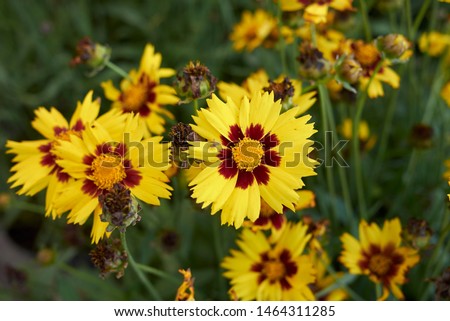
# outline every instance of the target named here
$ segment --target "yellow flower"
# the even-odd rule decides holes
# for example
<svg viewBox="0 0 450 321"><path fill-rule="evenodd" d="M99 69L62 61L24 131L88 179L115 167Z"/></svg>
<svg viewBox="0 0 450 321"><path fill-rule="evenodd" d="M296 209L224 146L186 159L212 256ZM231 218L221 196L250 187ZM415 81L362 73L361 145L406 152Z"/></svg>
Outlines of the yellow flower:
<svg viewBox="0 0 450 321"><path fill-rule="evenodd" d="M46 188L46 216L50 216L54 219L62 214L55 211L53 204L65 186L73 180L69 174L63 171L57 163L58 158L55 153L55 148L63 141L69 141L73 135L78 136L97 118L100 108L100 100L93 100L93 92L89 91L81 104L79 101L69 123L58 110L53 107L49 110L41 107L35 111L35 118L32 123L33 128L37 130L45 139L17 142L8 140L6 146L9 150L6 152L17 155L12 159L15 164L10 170L15 173L8 179L8 183L12 183L11 188L22 186L16 194L32 196ZM116 113L107 113L96 120L109 130L113 130L123 119Z"/></svg>
<svg viewBox="0 0 450 321"><path fill-rule="evenodd" d="M450 44L450 35L444 34L434 31L427 33L423 33L420 37L418 42L420 51L434 57L442 54Z"/></svg>
<svg viewBox="0 0 450 321"><path fill-rule="evenodd" d="M164 127L165 121L164 116L173 119L173 115L162 106L167 105L176 104L179 100L176 96L175 88L160 83L160 79L169 77L175 74L174 70L167 68L160 68L162 57L160 53L155 53L155 49L151 44L147 44L140 62L139 70L131 70L129 74L129 78L123 79L120 84L120 90L115 87L111 80L102 83L101 85L104 91L106 98L112 101L112 108L120 110L124 113L131 113L138 114L140 121L145 127L145 136L148 137L150 133L161 134L165 131Z"/></svg>
<svg viewBox="0 0 450 321"><path fill-rule="evenodd" d="M274 235L279 233L282 229L286 221L286 217L284 214L284 208L282 213L278 213L263 200L265 199L261 199L261 205L260 214L257 220L253 222L249 221L244 221L244 226L250 228L254 231L261 230L266 230L271 229L272 233L271 235L273 240ZM299 198L298 202L295 205L295 210L298 211L302 210L302 209L315 207L315 195L312 191L306 190L297 191Z"/></svg>
<svg viewBox="0 0 450 321"><path fill-rule="evenodd" d="M222 99L226 99L229 97L238 105L240 104L244 97L251 97L256 93L263 93L270 84L269 77L265 71L261 69L251 75L243 82L242 87L234 83L219 82L217 86L219 90L219 94ZM315 99L316 92L314 91L302 94L302 86L300 81L293 79L289 81L291 82L294 90L291 99L293 106L300 107L299 114L302 114L308 110L316 101L316 97ZM282 75L276 78L275 82L280 82L285 77Z"/></svg>
<svg viewBox="0 0 450 321"><path fill-rule="evenodd" d="M314 296L308 285L314 282L314 276L315 272L309 256L302 254L307 243L311 237L307 232L307 227L301 223L295 224L289 222L276 243L272 244L261 231L256 232L246 229L242 231L240 239L237 243L241 250L231 250L231 255L224 258L221 266L226 270L224 276L230 280L232 292L241 300L314 300Z"/></svg>
<svg viewBox="0 0 450 321"><path fill-rule="evenodd" d="M283 11L293 11L304 10L304 14L303 16L306 21L311 22L317 24L326 22L328 13L329 7L339 11L349 10L353 10L352 3L353 0L329 0L325 1L321 0L281 0L281 7Z"/></svg>
<svg viewBox="0 0 450 321"><path fill-rule="evenodd" d="M63 172L68 174L77 179L65 188L60 196L55 202L55 208L61 212L71 211L68 215L68 222L83 225L94 211L92 233L91 231L92 242L97 243L104 235L108 224L99 220L102 209L99 202L99 196L108 192L116 185L121 185L130 190L131 195L149 204L156 205L160 204L159 198L169 198L171 187L166 184L169 178L162 172L169 168L169 144L160 144L162 137L151 137L143 140L144 128L140 125L138 116L127 114L120 129L113 136L98 123L91 127L87 127L80 137L72 136L70 141L62 141L55 149L55 154L60 158L55 162L63 168Z"/></svg>
<svg viewBox="0 0 450 321"><path fill-rule="evenodd" d="M308 139L315 131L312 124L307 123L312 116L296 117L301 107L295 107L280 115L281 107L280 101L275 102L273 93L255 93L250 101L245 96L238 105L231 98L225 103L215 96L207 101L209 108L200 110L194 118L196 125L191 126L193 130L209 141L203 142L193 142L189 152L193 158L206 161L209 165L196 176L190 183L193 192L192 197L199 203L203 203L203 208L212 204L212 215L222 209L221 222L239 228L247 216L253 222L260 216L261 198L278 213L282 212L284 206L294 211L299 195L295 192L304 186L303 177L315 175L314 168L316 162L308 157L313 142Z"/></svg>
<svg viewBox="0 0 450 321"><path fill-rule="evenodd" d="M404 295L398 286L405 283L406 279L405 275L409 269L418 263L419 257L416 250L401 245L401 224L399 219L397 218L385 222L381 230L375 223L369 224L363 220L359 226L359 241L347 233L345 233L340 237L343 244L343 250L339 259L341 263L347 267L352 274L363 274L368 276L372 282L381 283L383 289L383 293L379 300L385 300L391 291L396 298L400 299L404 299Z"/></svg>
<svg viewBox="0 0 450 321"><path fill-rule="evenodd" d="M450 106L450 81L443 86L443 87L440 93L441 96L444 100L448 106L449 108Z"/></svg>
<svg viewBox="0 0 450 321"><path fill-rule="evenodd" d="M229 38L233 41L233 48L237 51L241 51L245 49L250 52L263 44L263 43L277 27L277 23L275 18L267 12L261 9L257 9L254 14L249 11L244 11L240 22L234 26L233 31Z"/></svg>
<svg viewBox="0 0 450 321"><path fill-rule="evenodd" d="M363 73L359 80L361 89L363 91L367 90L368 96L371 98L376 98L380 96L384 96L384 91L382 85L382 81L394 88L398 88L400 84L400 78L396 72L389 67L390 63L389 60L385 59L378 71L370 82L376 68L382 59L381 54L374 44L370 43L365 43L360 40L354 42L351 46L355 58L360 64L363 69Z"/></svg>
<svg viewBox="0 0 450 321"><path fill-rule="evenodd" d="M359 125L358 136L360 149L366 151L372 149L375 144L376 140L375 136L371 135L369 127L366 121L362 120ZM352 119L346 118L343 123L340 127L340 131L342 135L342 137L348 140L352 140L353 124Z"/></svg>

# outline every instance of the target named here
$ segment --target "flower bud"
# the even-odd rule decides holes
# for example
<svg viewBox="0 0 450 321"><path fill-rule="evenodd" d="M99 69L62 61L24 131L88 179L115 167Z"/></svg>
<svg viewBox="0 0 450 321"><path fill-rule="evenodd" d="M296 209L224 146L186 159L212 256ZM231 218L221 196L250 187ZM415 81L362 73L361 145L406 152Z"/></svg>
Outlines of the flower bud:
<svg viewBox="0 0 450 321"><path fill-rule="evenodd" d="M350 57L346 56L340 65L336 66L338 77L342 80L350 84L354 84L358 82L363 73L363 70L360 63L354 59Z"/></svg>
<svg viewBox="0 0 450 321"><path fill-rule="evenodd" d="M410 43L403 35L399 34L390 34L385 36L379 37L376 41L378 48L387 58L392 59L398 59L411 47Z"/></svg>
<svg viewBox="0 0 450 321"><path fill-rule="evenodd" d="M414 249L424 249L428 248L430 244L430 240L433 233L427 222L424 220L411 218L408 222L406 229L404 233L404 240L411 245Z"/></svg>
<svg viewBox="0 0 450 321"><path fill-rule="evenodd" d="M84 64L91 68L96 72L97 72L104 68L105 64L109 61L111 53L111 49L107 46L102 45L98 43L93 42L89 37L85 37L78 42L76 49L76 55L70 62L71 66L75 66L80 64Z"/></svg>

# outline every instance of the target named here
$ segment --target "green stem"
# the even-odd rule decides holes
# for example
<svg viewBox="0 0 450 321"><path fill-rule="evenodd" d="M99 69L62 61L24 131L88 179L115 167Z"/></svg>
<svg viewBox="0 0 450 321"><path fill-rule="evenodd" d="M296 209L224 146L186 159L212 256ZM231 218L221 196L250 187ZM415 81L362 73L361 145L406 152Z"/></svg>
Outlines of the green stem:
<svg viewBox="0 0 450 321"><path fill-rule="evenodd" d="M412 40L414 37L412 22L411 9L411 0L405 0L406 21L407 29L407 34L408 38Z"/></svg>
<svg viewBox="0 0 450 321"><path fill-rule="evenodd" d="M380 69L383 63L382 59L377 65L370 78L365 89L360 95L357 102L356 113L352 123L352 151L353 161L355 170L356 190L357 188L358 206L359 212L361 219L367 219L368 217L367 208L364 189L362 169L361 160L361 152L359 146L359 127L363 110L364 108L367 97L367 93L373 79Z"/></svg>
<svg viewBox="0 0 450 321"><path fill-rule="evenodd" d="M419 12L415 18L414 20L413 27L413 34L414 36L417 32L423 19L424 18L430 4L431 4L431 0L425 0L421 7ZM411 39L409 40L413 40L415 39Z"/></svg>
<svg viewBox="0 0 450 321"><path fill-rule="evenodd" d="M128 255L128 261L130 265L140 280L144 285L154 300L161 300L161 298L157 290L156 289L150 282L142 272L139 268L137 263L135 261L129 250L126 240L126 233L124 232L120 232L120 238L124 249Z"/></svg>
<svg viewBox="0 0 450 321"><path fill-rule="evenodd" d="M156 276L166 279L175 284L179 284L180 283L178 279L175 277L158 269L154 268L153 267L138 263L136 263L136 266L143 271Z"/></svg>
<svg viewBox="0 0 450 321"><path fill-rule="evenodd" d="M379 146L375 161L373 175L374 179L378 174L379 168L384 159L387 148L387 144L392 125L393 118L395 113L397 97L398 97L398 89L391 94L388 104L387 110L385 116L384 124L383 128L379 142Z"/></svg>
<svg viewBox="0 0 450 321"><path fill-rule="evenodd" d="M353 215L353 211L347 177L344 169L343 164L337 164L341 187L345 205L347 218L348 222L354 222ZM325 113L327 114L329 123L331 128L335 131L337 136L336 125L330 99L328 90L324 84L319 84L318 88L321 101L323 101L325 109Z"/></svg>
<svg viewBox="0 0 450 321"><path fill-rule="evenodd" d="M105 62L105 66L109 68L113 71L115 72L124 78L125 78L131 81L131 79L127 72L126 72L121 68L115 64L108 60L108 61Z"/></svg>
<svg viewBox="0 0 450 321"><path fill-rule="evenodd" d="M39 214L44 214L45 212L45 207L41 205L35 204L17 200L13 200L9 205L11 208L15 208L21 210L27 211Z"/></svg>
<svg viewBox="0 0 450 321"><path fill-rule="evenodd" d="M375 283L375 288L376 300L378 300L382 295L382 287L381 283Z"/></svg>
<svg viewBox="0 0 450 321"><path fill-rule="evenodd" d="M332 211L334 215L334 218L338 218L337 214L336 193L334 179L332 168L331 164L328 164L327 154L325 151L325 157L324 164L325 168L326 178L328 189L331 195L332 205ZM323 135L323 142L326 146L327 142L327 134L329 131L327 116L327 112L325 100L326 100L325 92L325 88L323 84L320 84L318 88L319 89L320 111L322 119Z"/></svg>
<svg viewBox="0 0 450 321"><path fill-rule="evenodd" d="M222 247L223 242L221 238L221 230L219 225L218 224L217 220L212 220L213 224L213 236L214 246L216 257L218 263L217 266L221 266L219 262L225 257L223 246ZM219 277L219 289L220 293L224 293L226 288L226 286L225 279L220 275L222 274L218 273Z"/></svg>
<svg viewBox="0 0 450 321"><path fill-rule="evenodd" d="M366 42L370 42L372 39L371 29L368 16L368 11L367 7L366 0L359 0L360 8L363 22L363 26L366 40Z"/></svg>
<svg viewBox="0 0 450 321"><path fill-rule="evenodd" d="M347 284L347 283L342 281L344 277L340 278L336 277L337 273L336 272L331 265L332 264L326 264L328 263L322 259L324 258L319 258L322 262L322 264L326 267L326 271L331 275L333 276L333 277L340 286L342 288L348 293L353 300L358 301L364 301L362 297L360 296L350 288Z"/></svg>

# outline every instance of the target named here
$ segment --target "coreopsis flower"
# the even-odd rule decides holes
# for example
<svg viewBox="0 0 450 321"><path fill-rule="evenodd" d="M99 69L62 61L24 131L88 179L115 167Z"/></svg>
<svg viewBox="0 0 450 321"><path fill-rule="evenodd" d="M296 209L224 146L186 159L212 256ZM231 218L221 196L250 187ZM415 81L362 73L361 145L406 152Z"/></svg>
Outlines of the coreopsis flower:
<svg viewBox="0 0 450 321"><path fill-rule="evenodd" d="M370 133L370 129L366 121L362 120L359 124L358 135L359 142L359 146L361 151L368 151L374 147L376 141L376 137ZM341 134L344 139L351 140L353 136L353 121L349 118L345 118L343 124L338 128Z"/></svg>
<svg viewBox="0 0 450 321"><path fill-rule="evenodd" d="M237 51L241 51L245 49L250 52L263 44L265 40L269 37L273 30L277 28L277 21L271 14L261 9L258 9L253 13L249 11L243 11L240 22L234 26L230 39L233 41L233 48Z"/></svg>
<svg viewBox="0 0 450 321"><path fill-rule="evenodd" d="M194 158L205 161L207 165L189 184L193 192L192 197L199 203L203 203L203 208L212 205L211 210L212 216L222 209L221 222L239 228L247 216L253 222L260 216L261 198L278 213L282 212L284 206L294 211L299 195L295 192L304 186L303 177L315 175L314 168L316 162L307 156L311 149L312 142L308 139L315 131L311 123L306 123L311 119L309 115L297 118L300 107L293 108L280 115L281 105L280 101L275 102L273 93L256 93L250 100L245 96L238 105L230 98L225 104L215 95L207 101L209 108L200 110L197 116L193 117L196 125L191 125L192 129L208 141L193 143L190 152Z"/></svg>
<svg viewBox="0 0 450 321"><path fill-rule="evenodd" d="M323 23L327 21L327 16L329 8L332 8L339 11L350 10L354 10L352 4L353 0L290 0L281 0L281 7L283 11L295 11L304 10L303 16L306 21L311 22L316 24Z"/></svg>
<svg viewBox="0 0 450 321"><path fill-rule="evenodd" d="M166 184L168 180L163 171L169 167L169 144L161 144L162 137L155 137L143 139L145 129L141 126L137 115L127 114L118 133L120 138L116 139L99 123L85 129L80 137L72 135L70 141L62 141L55 149L55 154L61 159L56 161L63 171L77 180L67 186L55 202L55 208L61 212L70 211L68 215L68 222L83 225L93 213L92 242L97 243L103 237L110 222L102 222L101 217L103 204L99 201L100 194L108 198L108 193L117 184L129 189L131 193L130 197L134 197L149 204L156 205L160 204L159 198L169 198L171 187ZM129 206L130 202L125 202L124 206Z"/></svg>
<svg viewBox="0 0 450 321"><path fill-rule="evenodd" d="M229 96L236 104L240 104L244 97L252 97L255 93L259 92L261 93L266 91L270 92L280 86L282 90L278 90L278 94L274 92L274 99L281 99L284 107L300 107L299 114L306 112L316 101L315 94L317 92L313 91L302 94L302 86L301 82L295 79L288 79L289 83L288 87L284 86L286 77L281 75L271 82L267 73L261 69L249 76L240 86L234 83L219 82L218 84L219 94L222 99L227 99Z"/></svg>
<svg viewBox="0 0 450 321"><path fill-rule="evenodd" d="M194 282L195 278L192 277L192 274L190 269L188 268L187 270L181 269L179 269L179 271L183 276L183 281L179 288L178 287L177 293L175 299L177 301L195 301L195 295Z"/></svg>
<svg viewBox="0 0 450 321"><path fill-rule="evenodd" d="M11 188L22 186L16 194L31 196L46 188L46 207L45 215L50 216L54 219L60 216L61 212L56 212L53 204L67 184L73 181L72 177L57 164L58 157L55 153L55 147L59 146L62 141L70 141L72 136L81 136L82 132L97 118L100 108L100 99L93 100L93 92L89 91L82 103L78 104L69 122L54 106L49 111L42 106L35 111L35 118L32 122L32 127L42 135L43 139L19 142L7 141L8 153L17 155L13 158L14 165L10 170L15 173L8 179L8 183L12 183ZM118 113L110 112L98 117L97 122L103 125L109 131L114 131L124 119Z"/></svg>
<svg viewBox="0 0 450 321"><path fill-rule="evenodd" d="M400 78L396 72L389 67L390 63L387 59L382 59L381 53L373 43L365 43L360 40L357 41L353 42L351 46L354 57L359 63L363 69L363 73L359 80L360 86L363 91L367 90L368 96L371 98L376 98L380 96L384 96L384 91L382 85L382 81L394 88L398 88L400 83ZM380 63L382 64L379 68L378 72L374 75L377 67Z"/></svg>
<svg viewBox="0 0 450 321"><path fill-rule="evenodd" d="M450 44L450 35L441 33L434 31L427 33L423 33L420 37L418 42L420 51L429 55L430 56L435 57L441 55L447 49Z"/></svg>
<svg viewBox="0 0 450 321"><path fill-rule="evenodd" d="M248 229L243 230L237 243L241 250L230 250L231 255L224 258L221 266L225 269L224 276L230 280L231 289L239 300L314 300L314 295L308 286L315 281L315 272L310 257L302 254L311 235L307 234L307 227L301 223L294 224L288 221L283 232L273 245L262 231L254 232Z"/></svg>
<svg viewBox="0 0 450 321"><path fill-rule="evenodd" d="M402 246L402 240L401 236L402 230L401 224L399 218L385 221L382 230L374 223L369 224L363 220L359 226L359 241L349 234L345 233L340 237L343 244L343 250L339 258L340 262L348 268L350 273L367 275L371 281L382 285L383 289L382 295L378 300L385 300L388 296L390 292L398 299L403 299L404 296L399 286L407 282L405 275L407 271L419 262L419 256L416 250L406 246Z"/></svg>
<svg viewBox="0 0 450 321"><path fill-rule="evenodd" d="M116 109L120 110L124 113L131 113L139 115L140 122L145 126L145 135L156 134L162 134L165 130L164 126L166 122L163 117L174 118L173 114L163 106L176 104L179 100L176 96L175 89L170 86L160 83L160 79L170 77L174 75L175 71L169 68L161 68L162 57L160 53L155 53L155 49L153 45L147 44L141 59L139 69L130 71L128 78L123 79L120 84L120 90L116 88L111 80L102 83L101 85L104 91L106 98L112 101L112 109Z"/></svg>
<svg viewBox="0 0 450 321"><path fill-rule="evenodd" d="M445 101L448 107L450 107L450 81L443 86L443 87L440 93L441 98Z"/></svg>

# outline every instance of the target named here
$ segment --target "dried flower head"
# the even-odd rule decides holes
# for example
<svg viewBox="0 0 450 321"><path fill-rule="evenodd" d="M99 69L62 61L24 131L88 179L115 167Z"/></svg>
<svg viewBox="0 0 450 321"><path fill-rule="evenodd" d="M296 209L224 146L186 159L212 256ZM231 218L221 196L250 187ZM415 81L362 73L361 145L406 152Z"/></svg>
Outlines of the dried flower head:
<svg viewBox="0 0 450 321"><path fill-rule="evenodd" d="M292 107L293 103L292 102L292 98L294 94L295 89L292 83L288 77L286 77L280 82L276 82L269 79L269 85L263 88L264 91L269 92L273 92L275 101L281 100L283 106L288 105L285 109L288 109L288 107Z"/></svg>
<svg viewBox="0 0 450 321"><path fill-rule="evenodd" d="M410 138L412 145L416 148L426 149L431 147L432 145L432 141L434 132L432 127L426 124L419 123L414 125L411 130Z"/></svg>
<svg viewBox="0 0 450 321"><path fill-rule="evenodd" d="M115 273L116 278L120 278L123 276L128 264L128 256L126 252L123 248L120 239L115 239L111 240L107 240L100 243L89 253L92 262L100 271L100 277L104 278L111 273Z"/></svg>
<svg viewBox="0 0 450 321"><path fill-rule="evenodd" d="M202 64L198 61L194 62L190 61L188 64L177 77L177 81L175 87L179 96L184 97L184 100L178 103L188 103L194 100L209 97L216 89L217 78L213 76L208 67Z"/></svg>
<svg viewBox="0 0 450 321"><path fill-rule="evenodd" d="M117 227L122 232L124 232L128 226L133 225L140 221L141 218L138 214L140 207L136 200L132 197L129 189L122 184L115 184L110 190L104 191L99 196L99 202L102 207L101 221L110 223L109 224L106 231L111 232Z"/></svg>
<svg viewBox="0 0 450 321"><path fill-rule="evenodd" d="M450 300L450 267L448 267L443 273L442 275L435 280L436 289L435 290L435 296L436 300Z"/></svg>
<svg viewBox="0 0 450 321"><path fill-rule="evenodd" d="M297 59L300 63L299 73L301 77L307 80L316 80L320 79L324 77L330 72L331 68L329 61L325 59L322 52L311 44L310 42L304 41L300 48L300 54Z"/></svg>
<svg viewBox="0 0 450 321"><path fill-rule="evenodd" d="M200 141L205 140L199 135L193 131L190 125L179 122L178 124L173 126L169 132L172 142L171 149L172 147L172 160L177 167L184 168L189 168L191 163L187 153L190 145L189 142Z"/></svg>

